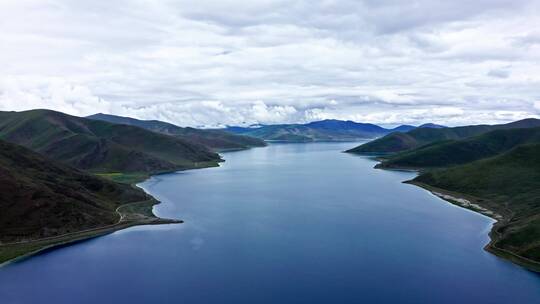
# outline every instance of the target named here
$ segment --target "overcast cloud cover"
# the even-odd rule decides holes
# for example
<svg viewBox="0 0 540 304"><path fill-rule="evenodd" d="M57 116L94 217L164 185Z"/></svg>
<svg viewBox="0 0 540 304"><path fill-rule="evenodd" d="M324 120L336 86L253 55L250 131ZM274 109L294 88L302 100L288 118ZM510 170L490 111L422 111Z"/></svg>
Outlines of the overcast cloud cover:
<svg viewBox="0 0 540 304"><path fill-rule="evenodd" d="M99 112L169 121L181 125L202 126L235 125L259 123L301 122L329 118L348 119L385 125L432 122L450 125L505 122L540 115L540 0L429 0L255 1L226 0L170 1L135 1L1 0L0 8L0 110L22 110L36 108L49 108L77 115L87 115Z"/></svg>

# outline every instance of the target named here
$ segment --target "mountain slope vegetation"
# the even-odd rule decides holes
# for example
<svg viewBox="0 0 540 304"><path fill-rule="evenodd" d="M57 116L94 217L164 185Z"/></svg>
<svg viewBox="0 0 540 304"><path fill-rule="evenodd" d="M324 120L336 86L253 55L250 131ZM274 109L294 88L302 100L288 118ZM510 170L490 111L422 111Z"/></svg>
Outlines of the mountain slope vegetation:
<svg viewBox="0 0 540 304"><path fill-rule="evenodd" d="M540 143L534 143L517 146L509 151L491 158L484 159L453 167L427 171L415 178L412 182L472 196L479 198L477 203L489 209L504 215L504 219L499 221L492 231L490 249L502 255L509 253L540 263Z"/></svg>
<svg viewBox="0 0 540 304"><path fill-rule="evenodd" d="M21 112L0 112L0 138L10 142L22 145L55 160L60 161L78 168L94 172L138 172L153 173L198 167L215 166L220 159L218 155L210 151L205 146L187 140L153 132L134 126L124 125L77 117L49 110L32 110Z"/></svg>
<svg viewBox="0 0 540 304"><path fill-rule="evenodd" d="M508 151L517 146L530 143L540 143L540 128L529 128L525 129L504 129L487 132L481 135L461 140L454 140L442 141L426 145L419 148L406 151L388 156L380 165L380 167L422 168L435 167L443 167L462 164L485 158L491 157Z"/></svg>
<svg viewBox="0 0 540 304"><path fill-rule="evenodd" d="M260 139L248 136L235 134L222 130L214 130L198 129L187 127L185 128L161 121L155 120L140 120L132 118L100 113L86 117L96 120L106 121L111 123L135 126L156 132L181 138L209 147L215 151L234 150L244 149L252 147L261 147L266 145L264 141Z"/></svg>
<svg viewBox="0 0 540 304"><path fill-rule="evenodd" d="M114 224L119 220L119 216L114 210L121 205L150 199L142 190L125 184L121 184L99 178L68 166L48 159L39 154L20 146L0 140L0 210L0 243L7 243L17 241L51 237L71 232Z"/></svg>
<svg viewBox="0 0 540 304"><path fill-rule="evenodd" d="M526 119L508 124L496 125L478 125L448 128L418 128L405 133L395 132L387 135L383 137L361 145L347 151L353 153L394 153L417 148L426 145L441 141L450 140L458 140L475 136L491 131L501 129L512 129L523 128L540 127L540 119Z"/></svg>

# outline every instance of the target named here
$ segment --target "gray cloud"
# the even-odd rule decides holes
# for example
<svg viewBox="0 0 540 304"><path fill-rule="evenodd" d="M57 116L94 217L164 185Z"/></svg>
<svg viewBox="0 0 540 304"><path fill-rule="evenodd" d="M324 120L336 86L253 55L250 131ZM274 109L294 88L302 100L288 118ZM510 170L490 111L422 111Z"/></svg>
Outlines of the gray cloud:
<svg viewBox="0 0 540 304"><path fill-rule="evenodd" d="M540 27L539 2L532 0L492 0L464 1L420 0L409 2L394 0L293 1L265 0L247 2L236 0L166 1L157 3L127 1L8 0L0 2L0 67L0 110L20 110L32 108L50 108L78 115L106 112L149 119L161 119L182 125L213 126L232 124L299 122L327 118L339 118L386 124L434 122L451 125L484 122L502 122L539 114L540 46L536 29Z"/></svg>
<svg viewBox="0 0 540 304"><path fill-rule="evenodd" d="M522 36L516 37L515 36L514 40L517 45L524 46L532 46L540 44L540 32L533 32Z"/></svg>
<svg viewBox="0 0 540 304"><path fill-rule="evenodd" d="M498 78L507 78L509 77L511 72L507 69L491 69L487 74L488 76Z"/></svg>

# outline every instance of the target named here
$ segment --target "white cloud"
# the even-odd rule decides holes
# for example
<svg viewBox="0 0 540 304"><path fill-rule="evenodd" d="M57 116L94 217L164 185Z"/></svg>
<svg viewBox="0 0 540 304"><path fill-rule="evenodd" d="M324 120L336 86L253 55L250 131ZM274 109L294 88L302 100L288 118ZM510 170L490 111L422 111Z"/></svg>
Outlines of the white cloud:
<svg viewBox="0 0 540 304"><path fill-rule="evenodd" d="M327 118L355 119L376 123L419 123L431 121L448 125L487 122L500 122L538 114L538 89L540 82L540 45L538 37L540 2L532 0L488 0L466 1L418 0L414 5L399 0L376 1L254 1L224 0L143 2L127 1L8 0L0 2L0 67L0 110L21 110L33 108L50 108L78 115L104 112L150 119L161 119L182 125L207 126L234 124L297 122Z"/></svg>
<svg viewBox="0 0 540 304"><path fill-rule="evenodd" d="M534 101L534 107L539 113L540 111L540 101L536 101L535 103Z"/></svg>
<svg viewBox="0 0 540 304"><path fill-rule="evenodd" d="M0 79L0 110L25 110L37 108L46 108L53 109L75 115L87 115L97 111L108 112L113 110L114 105L92 94L90 90L85 86L72 84L61 78L42 79L5 77Z"/></svg>

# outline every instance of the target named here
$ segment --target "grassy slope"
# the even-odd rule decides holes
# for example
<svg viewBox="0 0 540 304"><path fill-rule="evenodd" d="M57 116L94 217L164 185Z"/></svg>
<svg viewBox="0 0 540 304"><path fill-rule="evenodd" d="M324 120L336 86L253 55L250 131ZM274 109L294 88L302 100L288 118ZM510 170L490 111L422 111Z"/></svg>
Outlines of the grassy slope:
<svg viewBox="0 0 540 304"><path fill-rule="evenodd" d="M356 147L347 151L353 153L394 153L417 148L422 146L440 141L451 140L457 140L479 135L491 131L499 129L529 128L534 127L540 127L540 120L536 119L528 119L502 125L483 125L469 126L450 128L419 128L405 133L395 132L378 139Z"/></svg>
<svg viewBox="0 0 540 304"><path fill-rule="evenodd" d="M0 112L0 138L15 143L22 145L56 160L62 161L75 167L96 172L113 172L152 173L204 166L218 165L219 155L211 152L204 146L181 139L149 131L141 128L76 117L57 112L46 110L33 110L21 112Z"/></svg>
<svg viewBox="0 0 540 304"><path fill-rule="evenodd" d="M120 184L91 175L57 162L51 160L21 146L0 140L0 210L0 243L8 243L52 237L83 230L114 224L120 219L115 209L122 205L135 202L152 200L142 190L126 184Z"/></svg>
<svg viewBox="0 0 540 304"><path fill-rule="evenodd" d="M530 143L536 143L540 142L540 128L530 128L526 129L508 129L491 131L478 136L461 140L453 140L437 142L415 149L409 150L389 156L386 160L381 163L380 167L420 167L424 168L431 167L441 167L462 164L485 158L494 156L507 151L519 145Z"/></svg>
<svg viewBox="0 0 540 304"><path fill-rule="evenodd" d="M493 241L491 245L493 249L501 249L535 261L540 262L540 144L530 144L517 147L501 155L450 168L430 171L422 174L416 178L414 182L482 198L479 203L490 209L497 211L505 215L505 220L499 223L492 234Z"/></svg>
<svg viewBox="0 0 540 304"><path fill-rule="evenodd" d="M142 190L131 185L113 182L78 170L46 158L41 155L23 147L0 140L0 223L0 264L9 260L36 253L45 249L105 234L136 225L180 223L181 221L156 218L152 212L152 206L159 203Z"/></svg>
<svg viewBox="0 0 540 304"><path fill-rule="evenodd" d="M91 119L106 121L113 123L130 125L139 127L156 132L188 139L192 142L198 143L208 147L216 151L244 149L251 147L260 147L266 145L264 141L260 139L247 136L234 134L221 130L204 130L192 128L184 128L165 122L154 120L141 120L125 117L103 114L100 113L87 117Z"/></svg>

